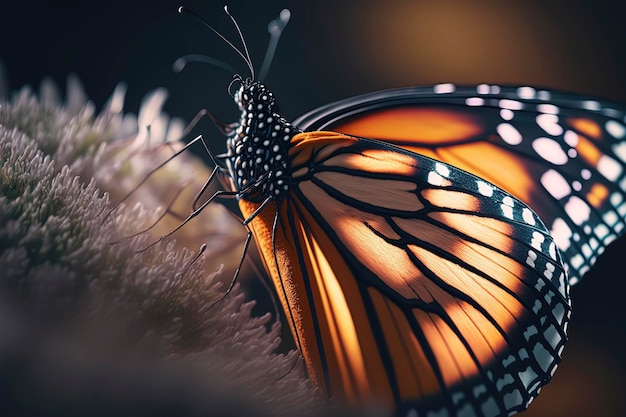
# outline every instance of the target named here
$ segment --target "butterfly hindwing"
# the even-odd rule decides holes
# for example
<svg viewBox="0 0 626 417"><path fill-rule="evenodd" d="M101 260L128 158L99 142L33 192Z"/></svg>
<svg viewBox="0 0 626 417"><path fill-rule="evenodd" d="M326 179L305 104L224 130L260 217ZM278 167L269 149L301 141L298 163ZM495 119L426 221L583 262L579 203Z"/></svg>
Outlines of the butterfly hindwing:
<svg viewBox="0 0 626 417"><path fill-rule="evenodd" d="M450 164L470 172L506 190L528 204L546 224L562 254L571 283L576 283L591 266L607 245L623 232L626 216L626 173L625 110L622 105L584 98L573 95L524 87L502 87L482 85L474 87L458 87L447 84L431 87L418 87L392 90L364 95L324 106L296 120L294 124L306 130L332 130L385 141Z"/></svg>

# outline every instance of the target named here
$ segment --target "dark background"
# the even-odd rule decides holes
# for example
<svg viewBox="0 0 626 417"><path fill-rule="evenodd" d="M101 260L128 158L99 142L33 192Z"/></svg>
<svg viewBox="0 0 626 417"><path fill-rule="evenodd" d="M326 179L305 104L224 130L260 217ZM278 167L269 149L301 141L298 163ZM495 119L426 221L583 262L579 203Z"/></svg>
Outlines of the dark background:
<svg viewBox="0 0 626 417"><path fill-rule="evenodd" d="M447 0L443 1L344 1L336 0L286 1L232 1L229 8L241 25L256 66L260 68L267 41L266 24L287 6L292 14L266 82L278 98L284 116L291 119L312 108L334 100L379 89L446 82L531 84L626 102L626 15L619 1L536 1L528 2ZM172 74L171 65L177 57L189 53L202 53L226 61L247 76L245 64L213 34L189 16L176 13L180 1L109 1L103 2L17 1L0 5L0 54L9 86L14 89L26 84L36 87L46 75L63 87L67 75L72 72L80 77L90 98L100 107L120 80L128 84L126 110L136 111L144 94L160 85L171 91L166 112L189 121L202 107L231 122L238 115L225 89L232 76L208 65L193 64L180 74ZM626 332L623 283L625 276L622 258L626 252L625 238L613 244L590 273L572 292L574 307L569 344L564 353L564 361L554 379L525 416L623 416L622 386L626 362L623 354ZM196 11L228 37L236 41L236 34L222 8L224 2L188 0L183 4ZM202 125L219 153L223 148L223 139L209 123Z"/></svg>

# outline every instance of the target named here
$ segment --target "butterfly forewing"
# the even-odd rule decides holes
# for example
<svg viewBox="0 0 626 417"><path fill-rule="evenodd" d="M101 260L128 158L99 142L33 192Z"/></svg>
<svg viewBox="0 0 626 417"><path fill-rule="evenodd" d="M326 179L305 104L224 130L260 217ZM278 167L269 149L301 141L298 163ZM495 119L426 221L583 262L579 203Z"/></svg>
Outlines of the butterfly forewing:
<svg viewBox="0 0 626 417"><path fill-rule="evenodd" d="M331 396L359 403L380 401L397 407L399 415L410 411L495 416L525 408L556 368L563 347L569 312L568 286L557 249L540 219L522 202L484 180L453 167L382 142L346 136L330 132L296 134L289 150L290 188L274 209L254 218L250 224L289 319L291 328L313 378ZM244 216L250 216L259 205L243 200L239 202Z"/></svg>
<svg viewBox="0 0 626 417"><path fill-rule="evenodd" d="M571 283L577 282L595 261L607 245L623 232L626 215L625 180L626 143L622 140L626 133L624 125L625 106L561 93L524 87L502 87L482 85L474 87L458 87L446 84L432 87L419 87L385 91L352 98L322 107L296 120L294 124L305 130L332 130L385 141L464 169L509 192L528 204L546 224L562 254Z"/></svg>

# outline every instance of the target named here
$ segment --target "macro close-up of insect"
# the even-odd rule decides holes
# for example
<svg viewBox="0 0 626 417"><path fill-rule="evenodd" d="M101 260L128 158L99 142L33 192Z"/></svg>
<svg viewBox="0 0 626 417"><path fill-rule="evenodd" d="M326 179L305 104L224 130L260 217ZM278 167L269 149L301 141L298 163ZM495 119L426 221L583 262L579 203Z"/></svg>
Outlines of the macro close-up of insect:
<svg viewBox="0 0 626 417"><path fill-rule="evenodd" d="M228 153L215 159L228 175L234 191L217 193L234 195L276 289L296 344L306 362L310 377L330 396L357 403L392 403L398 415L506 415L526 408L555 371L565 344L570 311L569 290L622 231L626 206L624 199L625 118L624 107L526 86L506 87L484 84L468 88L449 84L385 91L341 101L313 111L290 123L279 114L273 93L257 80L244 38L241 51L232 45L250 68L250 77L235 76L235 100L242 112L239 122L226 132ZM281 13L277 26L287 23Z"/></svg>
<svg viewBox="0 0 626 417"><path fill-rule="evenodd" d="M312 67L277 44L280 37L290 46L290 25L305 26L296 13L306 8L274 9L268 27L270 41L260 65L250 54L262 44L253 33L262 23L238 6L211 9L210 17L194 5L177 8L185 25L220 44L231 58L222 60L215 52L179 51L176 62L177 80L191 74L216 70L226 86L220 91L211 81L211 99L219 93L234 101L237 112L219 118L209 102L196 107L185 132L192 144L202 142L201 154L211 170L188 210L153 245L193 225L205 208L224 204L240 224L239 258L223 281L231 284L211 307L227 299L236 282L257 298L276 299L280 309L273 317L284 325L283 337L299 352L308 378L318 394L353 411L380 407L387 415L412 417L538 415L572 415L572 409L585 415L612 415L614 376L608 368L619 374L624 358L603 357L597 344L584 351L584 343L609 337L608 326L620 342L626 333L618 312L598 325L604 303L618 310L610 293L605 302L594 297L620 287L620 269L611 264L594 285L593 272L606 267L612 247L622 248L626 214L626 105L617 93L609 99L571 90L567 85L516 75L486 82L451 77L428 83L441 74L424 71L420 80L383 85L342 91L293 110L287 106L297 101L301 86L289 87L280 82L281 53L288 56L289 71ZM574 388L597 394L600 400L572 399ZM587 303L578 286L602 285ZM170 159L155 160L147 175L156 174ZM580 329L586 315L599 336ZM251 281L267 280L268 284L260 296ZM362 71L355 51L353 73ZM425 6L416 13L437 15ZM599 373L584 373L586 362ZM250 272L243 261L260 265ZM126 200L119 196L110 213ZM131 193L142 187L143 179L132 186ZM280 98L285 91L287 107Z"/></svg>

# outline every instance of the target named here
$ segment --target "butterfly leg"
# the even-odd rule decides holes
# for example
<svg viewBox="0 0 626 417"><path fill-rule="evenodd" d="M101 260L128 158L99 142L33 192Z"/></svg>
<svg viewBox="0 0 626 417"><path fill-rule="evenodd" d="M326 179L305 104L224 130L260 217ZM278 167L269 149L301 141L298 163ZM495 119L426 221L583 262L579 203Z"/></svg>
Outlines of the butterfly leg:
<svg viewBox="0 0 626 417"><path fill-rule="evenodd" d="M247 235L239 262L236 270L226 291L216 300L208 308L213 308L217 304L223 300L233 289L238 277L244 262L251 240L252 236L252 232L249 231Z"/></svg>
<svg viewBox="0 0 626 417"><path fill-rule="evenodd" d="M180 229L186 224L194 218L198 216L209 204L218 198L229 197L233 197L237 196L238 192L229 192L222 190L218 190L205 202L197 209L195 210L184 220L174 229L170 232L164 235L157 240L138 252L142 252L146 250L171 236ZM216 168L214 172L218 169Z"/></svg>
<svg viewBox="0 0 626 417"><path fill-rule="evenodd" d="M179 155L187 150L197 142L200 141L206 145L203 136L199 135L174 154L151 170L140 180L138 184L119 201L103 216L103 221L107 219L110 214L114 211L125 201L142 185L156 172ZM215 168L211 175L212 178L215 174Z"/></svg>
<svg viewBox="0 0 626 417"><path fill-rule="evenodd" d="M167 207L152 224L145 228L139 231L128 236L123 237L118 240L108 243L111 244L116 244L124 240L127 240L149 231L153 228L168 214L173 216L182 220L182 217L180 216L171 209L173 205L180 195L184 189L184 185L176 192L174 196L170 201Z"/></svg>

